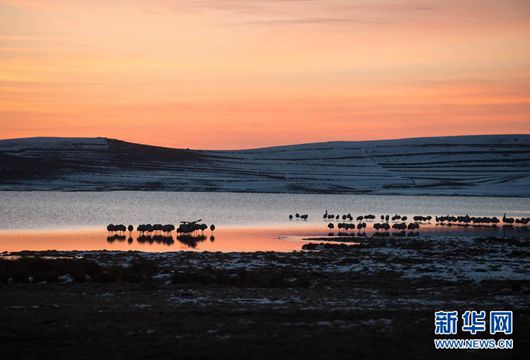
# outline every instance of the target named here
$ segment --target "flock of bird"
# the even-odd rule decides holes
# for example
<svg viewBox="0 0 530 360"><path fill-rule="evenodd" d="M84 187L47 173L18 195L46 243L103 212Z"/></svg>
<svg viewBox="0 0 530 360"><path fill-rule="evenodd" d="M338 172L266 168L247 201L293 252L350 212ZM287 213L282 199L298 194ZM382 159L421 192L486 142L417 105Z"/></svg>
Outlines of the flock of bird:
<svg viewBox="0 0 530 360"><path fill-rule="evenodd" d="M435 219L437 223L458 224L485 224L494 226L502 221L503 225L511 225L516 224L527 225L530 221L530 217L515 218L511 217L507 217L505 212L501 220L497 217L473 217L468 215L462 216L454 216L450 215L444 216L436 216Z"/></svg>
<svg viewBox="0 0 530 360"><path fill-rule="evenodd" d="M416 221L408 224L404 222L408 220L408 217L395 214L394 216L386 215L380 215L381 223L374 223L372 228L378 232L379 230L387 231L391 229L402 230L415 230L419 229L420 225L419 223L423 221L430 221L432 217L415 216L414 219ZM323 220L336 220L351 221L349 222L339 222L336 227L340 231L339 234L347 234L348 231L357 229L359 232L363 232L367 227L367 223L364 221L371 221L378 218L373 214L360 215L354 218L358 222L357 224L351 223L354 219L351 213L345 214L331 214L326 210L323 216ZM330 221L327 226L331 233L335 228L335 224ZM389 223L390 219L395 223L391 225Z"/></svg>
<svg viewBox="0 0 530 360"><path fill-rule="evenodd" d="M382 223L374 223L373 226L374 230L378 231L383 230L388 231L390 228L398 230L416 230L420 228L420 223L410 223L408 224L404 222L399 223L395 223L391 225L386 222ZM340 230L354 230L356 229L360 231L367 228L367 223L361 222L356 224L350 223L338 223L336 227ZM332 231L334 230L335 226L333 223L329 223L328 226L329 230Z"/></svg>
<svg viewBox="0 0 530 360"><path fill-rule="evenodd" d="M514 224L519 224L526 226L530 221L530 217L516 218L507 217L505 213L502 219L495 217L475 217L467 215L463 216L454 216L450 215L444 216L435 216L435 222L442 225L451 224L461 224L466 225L470 224L495 226L502 222L506 226L510 226ZM388 215L380 215L381 222L374 223L373 228L376 232L385 231L392 229L404 231L405 230L419 230L421 224L429 223L433 220L432 216L417 215L412 217L412 221L407 223L408 217L397 214L392 216ZM345 222L339 222L336 227L340 230L356 230L362 231L367 227L366 220L374 220L378 217L372 214L355 216L357 224ZM351 213L345 214L331 214L326 210L323 216L323 220L329 220L336 221L340 220L352 222L354 218ZM330 221L327 226L331 233L335 228L335 224ZM388 223L391 221L395 223L392 224Z"/></svg>
<svg viewBox="0 0 530 360"><path fill-rule="evenodd" d="M202 234L209 228L213 234L216 225L207 225L198 220L190 222L182 221L177 228L171 224L140 224L135 228L139 235L137 239L138 243L163 243L169 245L174 243L172 232L176 230L177 234L177 240L195 248L198 242L206 240L207 237ZM502 218L485 216L477 217L467 215L463 216L446 215L434 217L437 224L444 225L467 225L490 226L495 227L502 222L504 226L513 227L515 223L526 227L530 222L530 217L523 217L519 218L507 217L505 213ZM404 235L406 230L419 230L421 224L430 223L433 217L418 215L412 217L412 221L407 223L409 217L396 214L392 216L388 215L379 215L381 222L373 222L373 228L378 235L383 235L391 229L400 230ZM353 223L354 217L350 214L331 214L326 210L323 216L324 220L338 221L342 219L336 226L333 222L329 222L327 226L331 233L336 227L340 234L348 234L348 230L358 230L361 234L367 227L366 221L372 221L376 219L376 215L368 214L355 217L357 223ZM115 224L110 224L106 227L109 234L107 241L111 242L118 241L127 241L132 244L132 236L126 238L124 234L127 230L131 235L135 229L133 225ZM289 215L289 219L308 220L309 215L297 213ZM212 233L210 240L215 240ZM408 234L417 234L412 231Z"/></svg>
<svg viewBox="0 0 530 360"><path fill-rule="evenodd" d="M356 224L348 223L339 223L337 226L338 229L349 231L347 230L355 230L353 229L361 230L365 228L366 228L366 223L360 223ZM334 224L329 222L328 227L331 231L334 227Z"/></svg>
<svg viewBox="0 0 530 360"><path fill-rule="evenodd" d="M289 215L289 219L292 220L293 220L293 218L299 219L302 220L308 220L308 214L301 214L297 213L293 216L292 214Z"/></svg>
<svg viewBox="0 0 530 360"><path fill-rule="evenodd" d="M340 220L340 219L344 220L353 221L353 217L351 213L339 215L340 214L332 214L328 213L328 210L326 210L323 216L323 219L332 220ZM369 215L362 215L357 217L356 220L359 221L368 220L372 220L376 218L376 216L372 214L367 214Z"/></svg>
<svg viewBox="0 0 530 360"><path fill-rule="evenodd" d="M190 222L182 221L177 228L172 224L142 224L138 225L136 229L138 233L142 235L147 234L152 234L156 235L169 234L176 230L177 233L192 234L198 231L203 232L208 229L208 225L200 223L201 219ZM126 226L122 224L109 224L106 229L110 233L116 233L121 234L128 230L130 234L134 230L134 226L130 225ZM215 225L213 224L209 226L212 233L215 229Z"/></svg>

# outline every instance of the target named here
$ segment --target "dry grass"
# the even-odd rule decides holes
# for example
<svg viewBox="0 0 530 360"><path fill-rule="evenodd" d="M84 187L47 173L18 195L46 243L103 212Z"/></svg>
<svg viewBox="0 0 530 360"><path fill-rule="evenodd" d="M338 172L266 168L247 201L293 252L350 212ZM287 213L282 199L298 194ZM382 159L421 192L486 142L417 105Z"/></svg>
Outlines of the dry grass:
<svg viewBox="0 0 530 360"><path fill-rule="evenodd" d="M102 283L122 281L135 283L150 280L157 269L157 265L152 261L138 257L133 259L129 267L116 266L112 266L108 268L104 268L94 261L80 258L49 258L37 256L35 257L22 257L15 259L0 259L0 283L25 283L54 282L58 281L61 276L68 275L76 282L83 282L90 280Z"/></svg>

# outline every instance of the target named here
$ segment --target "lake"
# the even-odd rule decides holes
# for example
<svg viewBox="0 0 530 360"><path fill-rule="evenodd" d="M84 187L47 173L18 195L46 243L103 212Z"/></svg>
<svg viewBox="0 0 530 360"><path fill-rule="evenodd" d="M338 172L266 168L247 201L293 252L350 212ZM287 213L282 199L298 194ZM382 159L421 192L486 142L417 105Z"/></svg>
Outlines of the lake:
<svg viewBox="0 0 530 360"><path fill-rule="evenodd" d="M172 192L125 192L0 192L0 251L37 250L122 250L165 251L185 250L214 251L284 251L299 250L306 237L324 236L328 233L327 222L321 218L325 210L335 214L350 213L354 216L372 213L379 218L379 214L422 215L461 215L502 217L503 213L516 217L530 216L530 198L407 196L288 194ZM190 221L199 219L208 224L215 224L217 228L214 232L206 231L202 239L177 239L174 233L171 239L140 239L135 231L131 236L109 238L105 226L110 223L117 224L168 223L177 225L181 221ZM431 225L421 229L428 234L452 233L495 234L513 230L499 229L478 229L438 227ZM289 220L288 215L297 213L310 215L307 221Z"/></svg>

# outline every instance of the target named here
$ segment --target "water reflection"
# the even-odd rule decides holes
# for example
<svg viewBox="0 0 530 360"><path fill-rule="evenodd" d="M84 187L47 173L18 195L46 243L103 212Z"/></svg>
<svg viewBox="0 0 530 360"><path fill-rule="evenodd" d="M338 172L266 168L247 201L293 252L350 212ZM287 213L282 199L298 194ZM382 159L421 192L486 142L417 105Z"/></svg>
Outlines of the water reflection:
<svg viewBox="0 0 530 360"><path fill-rule="evenodd" d="M111 244L115 242L115 241L122 242L126 240L126 236L124 235L119 234L115 234L107 237L107 242Z"/></svg>
<svg viewBox="0 0 530 360"><path fill-rule="evenodd" d="M347 242L354 238L385 237L419 237L420 235L435 236L439 235L470 236L482 237L487 236L515 236L528 234L529 229L525 226L502 225L438 223L426 221L413 227L399 223L380 228L376 227L377 223L368 220L370 224L363 223L363 226L355 226L359 224L339 224L335 226L324 225L321 229L309 226L304 232L297 228L296 232L293 228L276 229L277 238L275 239L269 234L271 242L278 244L277 240L284 234L291 234L281 239L288 238L299 241L342 241ZM132 246L135 238L137 244L153 246L159 245L169 247L173 246L177 243L183 245L185 249L196 250L201 248L200 244L208 244L213 246L216 239L213 233L207 234L197 231L189 233L170 232L151 234L131 232L127 240L128 244ZM263 238L267 237L268 231L263 231L257 228L248 229L246 243L252 243L259 233ZM124 242L126 237L120 233L107 237L107 242L111 244L115 242ZM210 249L217 250L217 246ZM232 238L236 233L231 233ZM136 239L133 235L137 234Z"/></svg>
<svg viewBox="0 0 530 360"><path fill-rule="evenodd" d="M192 251L221 251L225 252L240 251L288 251L299 250L306 241L301 240L306 236L314 236L320 233L314 227L301 231L295 228L231 227L225 227L215 230L215 234L205 232L194 238L183 237L178 240L174 231L171 236L161 237L142 237L135 231L130 234L114 236L100 228L86 228L49 230L45 229L37 230L20 230L14 231L0 230L0 252L7 251L11 252L29 250L39 251L46 250L71 251L69 250L90 251L106 250L111 251L141 251L158 252L187 250Z"/></svg>
<svg viewBox="0 0 530 360"><path fill-rule="evenodd" d="M143 245L147 244L152 246L153 244L170 246L174 244L175 240L172 234L159 234L147 235L140 232L136 238L136 242ZM214 242L216 237L212 235L208 237L203 234L198 234L179 234L176 236L176 240L190 248L195 249L199 243L208 239L212 242ZM134 240L132 233L128 238L124 235L118 234L109 235L106 239L107 243L112 244L116 242L124 242L127 240L127 244L132 244Z"/></svg>
<svg viewBox="0 0 530 360"><path fill-rule="evenodd" d="M205 241L208 238L204 235L200 234L195 235L189 234L181 234L177 235L177 240L182 243L187 245L189 248L193 248L193 249L197 247L198 243Z"/></svg>
<svg viewBox="0 0 530 360"><path fill-rule="evenodd" d="M149 235L142 234L137 237L137 242L140 244L161 244L169 246L173 245L175 241L174 240L172 235L159 234Z"/></svg>
<svg viewBox="0 0 530 360"><path fill-rule="evenodd" d="M346 231L335 228L330 234L326 222L316 226L308 223L304 226L276 227L224 227L215 231L215 235L210 232L176 236L175 232L169 235L159 234L148 236L136 232L110 235L102 228L92 228L65 230L25 230L12 231L0 230L0 251L45 250L126 250L134 250L155 252L187 250L196 251L287 251L300 250L303 244L318 241L342 241L347 242L368 237L403 236L438 237L475 238L494 236L499 237L526 237L530 235L530 228L520 225L491 227L493 226L425 224L418 230L402 232L396 229L375 231L370 223L366 229Z"/></svg>

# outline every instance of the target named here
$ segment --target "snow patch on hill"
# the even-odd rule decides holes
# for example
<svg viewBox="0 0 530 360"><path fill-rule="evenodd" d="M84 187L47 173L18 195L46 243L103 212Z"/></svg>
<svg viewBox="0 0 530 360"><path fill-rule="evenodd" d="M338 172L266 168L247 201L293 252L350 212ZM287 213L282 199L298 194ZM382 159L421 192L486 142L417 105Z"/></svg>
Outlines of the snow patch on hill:
<svg viewBox="0 0 530 360"><path fill-rule="evenodd" d="M140 145L106 138L36 138L0 140L0 190L139 190L264 192L453 195L530 196L530 135L492 135L488 136L465 136L353 142L329 142L232 151L187 150Z"/></svg>

